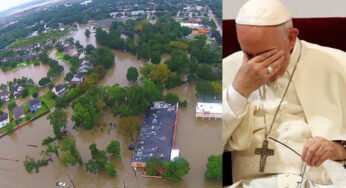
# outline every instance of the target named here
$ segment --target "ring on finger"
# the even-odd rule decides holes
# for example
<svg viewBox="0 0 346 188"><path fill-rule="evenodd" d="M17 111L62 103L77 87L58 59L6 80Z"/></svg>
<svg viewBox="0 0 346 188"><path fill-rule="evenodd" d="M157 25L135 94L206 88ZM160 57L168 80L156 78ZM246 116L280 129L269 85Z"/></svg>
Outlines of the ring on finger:
<svg viewBox="0 0 346 188"><path fill-rule="evenodd" d="M270 66L269 66L266 68L267 74L271 74L273 72L273 68Z"/></svg>

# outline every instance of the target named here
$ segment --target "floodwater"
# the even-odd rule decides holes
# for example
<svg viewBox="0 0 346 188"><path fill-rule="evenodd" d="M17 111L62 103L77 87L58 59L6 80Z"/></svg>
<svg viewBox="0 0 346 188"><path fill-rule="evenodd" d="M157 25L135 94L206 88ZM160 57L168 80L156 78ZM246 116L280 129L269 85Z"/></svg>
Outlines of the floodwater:
<svg viewBox="0 0 346 188"><path fill-rule="evenodd" d="M0 69L0 84L7 84L8 81L13 81L14 78L20 78L23 76L29 78L30 78L37 84L40 79L46 76L50 66L41 64L41 65L36 66L32 65L25 67L16 68L16 69L4 72Z"/></svg>
<svg viewBox="0 0 346 188"><path fill-rule="evenodd" d="M25 67L20 67L13 70L8 71L4 72L0 69L0 84L7 84L8 81L13 81L14 78L19 78L23 77L23 76L31 79L37 84L40 79L47 76L47 72L49 71L49 66L44 64L37 65L39 66L32 65ZM55 57L56 50L52 50L49 55L49 57L58 61L60 65L64 66L64 73L55 80L55 83L59 83L63 81L63 79L68 72L69 70L69 65L68 65L57 59Z"/></svg>
<svg viewBox="0 0 346 188"><path fill-rule="evenodd" d="M77 24L77 31L73 36L76 42L78 40L82 46L86 47L89 44L91 44L96 47L96 43L95 32L91 25L89 25ZM86 29L89 29L91 31L90 36L91 37L86 37L85 34Z"/></svg>
<svg viewBox="0 0 346 188"><path fill-rule="evenodd" d="M69 115L67 128L68 134L76 139L77 147L81 154L83 161L86 162L91 158L89 148L89 144L96 143L98 148L104 150L109 142L113 139L118 140L121 145L121 159L112 159L111 161L116 167L117 173L116 177L110 177L103 171L97 175L93 175L86 172L83 166L63 167L55 156L52 157L53 161L46 167L42 167L38 174L28 174L25 170L23 163L14 161L2 160L4 158L15 160L23 161L26 155L39 159L41 151L45 148L41 145L42 140L48 136L53 136L53 132L46 115L10 135L0 139L0 187L12 188L25 187L55 187L55 182L59 181L63 181L72 186L68 178L70 176L75 186L85 188L110 188L112 187L121 188L212 188L221 187L221 181L213 181L205 180L204 173L206 169L207 157L213 154L221 154L222 150L221 143L221 121L195 120L195 107L197 100L195 96L194 83L190 83L170 90L168 91L178 94L182 100L188 100L188 107L179 109L176 143L176 148L180 150L180 155L189 161L190 165L190 171L179 183L167 182L160 179L149 179L141 176L143 170L139 169L135 170L130 166L130 162L132 154L127 148L131 140L123 137L118 134L115 127L109 125L110 122L118 122L107 109L102 115L102 119L98 125L93 130L73 129L73 122L70 120L72 112L70 108L66 109ZM129 84L125 75L129 66L139 67L143 65L143 61L137 60L135 56L128 53L117 51L113 51L116 56L116 65L107 74L105 79L101 81L101 85L112 85L116 83L125 86ZM37 145L37 147L32 147L27 145ZM84 32L77 31L84 36ZM162 58L167 58L167 55Z"/></svg>

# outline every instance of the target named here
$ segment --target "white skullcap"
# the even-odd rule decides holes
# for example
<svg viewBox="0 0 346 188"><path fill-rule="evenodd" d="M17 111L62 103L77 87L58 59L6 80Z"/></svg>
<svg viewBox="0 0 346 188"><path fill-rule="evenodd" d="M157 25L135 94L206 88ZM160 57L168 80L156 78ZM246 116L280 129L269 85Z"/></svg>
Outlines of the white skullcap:
<svg viewBox="0 0 346 188"><path fill-rule="evenodd" d="M242 25L266 26L273 26L281 24L288 21L291 17L291 13L290 12L283 3L279 0L250 0L244 4L239 11L236 19L236 23Z"/></svg>

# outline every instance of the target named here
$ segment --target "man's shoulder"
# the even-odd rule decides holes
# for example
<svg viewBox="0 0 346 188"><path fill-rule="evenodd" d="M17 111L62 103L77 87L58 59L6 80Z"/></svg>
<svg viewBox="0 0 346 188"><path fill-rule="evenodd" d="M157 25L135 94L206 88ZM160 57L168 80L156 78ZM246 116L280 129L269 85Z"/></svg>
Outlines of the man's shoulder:
<svg viewBox="0 0 346 188"><path fill-rule="evenodd" d="M223 59L223 65L228 65L232 63L241 63L241 62L243 58L243 52L241 51L237 51L239 52L236 52L224 58Z"/></svg>
<svg viewBox="0 0 346 188"><path fill-rule="evenodd" d="M304 41L303 42L308 48L308 54L310 55L314 55L314 56L319 58L320 59L328 58L332 60L337 63L341 63L346 65L346 52L343 51L335 48L324 46ZM325 63L327 63L326 61ZM330 66L330 63L329 64Z"/></svg>
<svg viewBox="0 0 346 188"><path fill-rule="evenodd" d="M317 44L310 43L303 41L305 42L303 42L306 47L307 51L303 57L306 61L304 64L305 64L308 69L313 69L317 68L323 72L330 74L338 73L344 76L346 75L346 52L343 51L338 49L319 45Z"/></svg>
<svg viewBox="0 0 346 188"><path fill-rule="evenodd" d="M242 51L238 51L228 56L223 59L223 69L222 67L223 73L222 75L223 79L223 87L224 89L230 85L232 83L235 76L243 60L243 55Z"/></svg>

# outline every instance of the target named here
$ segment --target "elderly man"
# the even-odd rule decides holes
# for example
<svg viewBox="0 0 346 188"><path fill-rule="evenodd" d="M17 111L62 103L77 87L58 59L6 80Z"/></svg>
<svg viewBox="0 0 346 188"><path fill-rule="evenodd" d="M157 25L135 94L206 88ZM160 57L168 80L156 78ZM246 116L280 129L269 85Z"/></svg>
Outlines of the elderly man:
<svg viewBox="0 0 346 188"><path fill-rule="evenodd" d="M346 54L342 51L309 43L298 39L299 31L293 27L290 12L279 0L249 0L240 10L236 19L236 27L238 40L242 51L233 54L225 58L223 64L223 101L224 105L223 128L223 141L225 150L232 150L233 177L236 182L232 187L294 187L298 185L302 187L333 187L331 179L323 165L326 160L341 161L346 160L346 154L345 143L341 140L346 140Z"/></svg>

